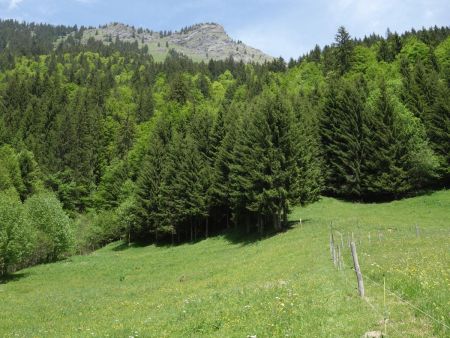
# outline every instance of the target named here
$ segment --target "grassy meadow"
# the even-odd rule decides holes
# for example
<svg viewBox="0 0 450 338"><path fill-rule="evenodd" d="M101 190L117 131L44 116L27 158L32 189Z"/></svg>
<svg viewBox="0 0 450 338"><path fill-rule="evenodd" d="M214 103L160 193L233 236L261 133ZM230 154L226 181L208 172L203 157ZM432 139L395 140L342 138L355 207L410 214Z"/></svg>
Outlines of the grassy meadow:
<svg viewBox="0 0 450 338"><path fill-rule="evenodd" d="M33 267L18 272L0 284L0 337L245 337L255 335L259 337L360 337L367 331L387 331L387 337L450 337L450 331L444 325L450 326L450 191L440 191L430 195L381 204L357 204L326 198L305 208L293 209L292 221L303 220L285 232L264 238L240 238L234 234L225 234L190 244L166 246L129 247L120 243L114 243L87 256L76 256L61 262ZM352 232L356 242L366 288L366 300L359 298L347 242ZM337 241L341 240L338 233L343 235L345 270L335 270L330 258L329 239L331 221ZM388 292L383 304L383 275L386 279L386 287L431 317L408 305Z"/></svg>

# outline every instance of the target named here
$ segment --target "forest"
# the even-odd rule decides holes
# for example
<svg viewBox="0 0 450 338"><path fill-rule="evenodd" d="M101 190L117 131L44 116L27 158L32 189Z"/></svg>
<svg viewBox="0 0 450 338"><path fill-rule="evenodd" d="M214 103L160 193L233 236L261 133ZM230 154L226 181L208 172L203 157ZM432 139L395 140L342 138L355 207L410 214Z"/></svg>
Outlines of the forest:
<svg viewBox="0 0 450 338"><path fill-rule="evenodd" d="M293 206L310 204L324 195L359 202L388 201L448 187L450 180L450 27L436 27L399 33L387 31L385 36L374 35L354 39L344 27L339 28L332 44L315 48L298 59L286 61L281 58L262 64L245 64L232 59L196 63L173 50L163 62L155 62L145 48L118 40L107 43L91 40L81 43L84 28L21 23L4 19L0 24L0 275L28 266L53 261L78 253L87 253L113 241L180 243L210 236L229 228L242 229L243 233L278 231L288 226L288 215ZM58 38L69 33L76 33L63 41Z"/></svg>

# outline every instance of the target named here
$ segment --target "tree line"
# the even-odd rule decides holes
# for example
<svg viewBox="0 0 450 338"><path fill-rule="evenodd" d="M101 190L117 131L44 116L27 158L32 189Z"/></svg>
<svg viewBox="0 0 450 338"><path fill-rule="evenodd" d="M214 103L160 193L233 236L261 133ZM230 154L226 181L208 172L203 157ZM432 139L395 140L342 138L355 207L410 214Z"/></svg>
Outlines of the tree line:
<svg viewBox="0 0 450 338"><path fill-rule="evenodd" d="M229 60L197 63L172 51L164 62L156 62L137 46L119 41L106 45L93 41L83 44L76 37L55 43L53 48L31 48L26 34L47 32L30 44L40 45L38 41L56 41L58 35L78 28L27 25L9 21L0 24L16 29L0 30L0 40L17 40L16 44L3 43L0 55L0 201L3 217L0 230L0 271L5 272L27 265L58 259L76 252L84 253L117 239L180 242L206 237L232 227L248 233L282 229L287 226L291 206L314 202L323 194L359 201L384 201L449 186L450 45L449 29L444 27L398 34L389 32L386 37L372 36L361 40L353 39L344 27L340 27L332 45L314 49L304 56L287 64L280 58L264 64L246 64Z"/></svg>

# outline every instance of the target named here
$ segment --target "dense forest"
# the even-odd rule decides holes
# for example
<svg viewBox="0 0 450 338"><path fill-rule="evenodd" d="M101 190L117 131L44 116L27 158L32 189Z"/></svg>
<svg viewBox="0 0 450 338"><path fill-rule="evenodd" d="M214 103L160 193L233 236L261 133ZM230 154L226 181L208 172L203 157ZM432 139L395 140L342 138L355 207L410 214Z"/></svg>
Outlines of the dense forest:
<svg viewBox="0 0 450 338"><path fill-rule="evenodd" d="M155 62L145 48L116 39L107 44L92 40L80 43L84 28L19 23L0 20L0 275L28 265L57 260L71 254L88 252L114 240L172 242L192 241L232 228L261 233L285 228L291 206L315 202L323 194L364 202L390 200L449 186L450 179L450 31L448 27L412 30L401 35L388 31L385 37L374 35L360 39L352 38L343 26L339 28L332 45L317 47L297 60L286 62L281 58L265 64L245 64L231 60L196 63L172 51L164 62ZM59 38L70 33L75 33L66 39Z"/></svg>

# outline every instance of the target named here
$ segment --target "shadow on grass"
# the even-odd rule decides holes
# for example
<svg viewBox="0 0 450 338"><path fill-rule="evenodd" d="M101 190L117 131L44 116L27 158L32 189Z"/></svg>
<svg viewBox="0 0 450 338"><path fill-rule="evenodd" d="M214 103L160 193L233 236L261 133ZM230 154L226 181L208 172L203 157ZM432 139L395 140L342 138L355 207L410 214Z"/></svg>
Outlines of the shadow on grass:
<svg viewBox="0 0 450 338"><path fill-rule="evenodd" d="M120 242L111 250L116 251L122 251L133 248L140 248L145 247L152 244L154 243L140 242L133 242L129 244L126 242Z"/></svg>
<svg viewBox="0 0 450 338"><path fill-rule="evenodd" d="M323 197L329 197L344 202L352 203L371 204L381 204L388 203L396 201L405 200L412 198L423 196L430 196L439 191L443 191L449 189L449 187L436 185L425 188L419 189L419 190L396 195L392 194L375 194L362 197L349 196L345 196L329 193L325 193Z"/></svg>
<svg viewBox="0 0 450 338"><path fill-rule="evenodd" d="M246 229L237 228L225 229L213 232L211 234L208 238L209 238L222 237L233 244L247 245L270 238L278 234L288 231L300 223L298 221L290 220L286 226L280 230L268 229L262 234L258 233L256 229L252 229L251 233L246 233ZM150 246L154 246L162 248L168 248L183 245L191 245L199 243L207 239L205 236L200 236L193 240L185 239L178 242L177 240L172 241L170 235L162 238L157 242L155 242L154 238L142 239L139 241L132 242L129 244L126 242L118 242L111 250L118 252L136 248L142 248ZM308 218L301 221L303 224L309 222Z"/></svg>
<svg viewBox="0 0 450 338"><path fill-rule="evenodd" d="M268 229L262 234L256 232L246 233L245 229L231 229L223 232L222 236L223 235L226 240L233 244L239 244L243 246L248 245L264 240L268 239L282 233L286 232L290 230L300 223L297 221L288 221L288 224L280 230ZM302 221L304 224L305 220Z"/></svg>
<svg viewBox="0 0 450 338"><path fill-rule="evenodd" d="M8 284L6 283L17 281L30 275L28 274L30 273L12 273L14 274L9 274L4 276L0 276L0 284Z"/></svg>

